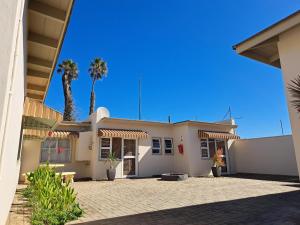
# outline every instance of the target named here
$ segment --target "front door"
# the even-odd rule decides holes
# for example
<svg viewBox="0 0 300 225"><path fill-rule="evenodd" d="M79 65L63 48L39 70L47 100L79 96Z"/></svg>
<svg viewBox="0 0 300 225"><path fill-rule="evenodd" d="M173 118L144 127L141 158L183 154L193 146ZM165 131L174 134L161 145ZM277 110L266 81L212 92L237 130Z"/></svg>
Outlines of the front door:
<svg viewBox="0 0 300 225"><path fill-rule="evenodd" d="M123 176L125 177L132 176L136 176L136 140L134 139L123 139Z"/></svg>
<svg viewBox="0 0 300 225"><path fill-rule="evenodd" d="M227 174L228 172L227 157L226 144L225 140L216 140L216 150L219 150L221 152L221 156L223 160L224 164L224 166L222 166L222 174Z"/></svg>

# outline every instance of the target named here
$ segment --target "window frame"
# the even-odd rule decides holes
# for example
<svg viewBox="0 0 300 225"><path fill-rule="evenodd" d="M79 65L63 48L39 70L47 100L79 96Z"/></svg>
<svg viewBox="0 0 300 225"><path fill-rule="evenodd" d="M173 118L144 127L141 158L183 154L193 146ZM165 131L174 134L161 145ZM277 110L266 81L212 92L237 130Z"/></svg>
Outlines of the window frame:
<svg viewBox="0 0 300 225"><path fill-rule="evenodd" d="M151 142L151 147L152 155L161 155L162 153L162 144L161 146L162 142L161 144L161 138L157 137L152 137ZM159 143L160 147L158 148L153 146L153 141L154 139L159 140ZM153 150L159 150L159 152L158 153L154 153Z"/></svg>
<svg viewBox="0 0 300 225"><path fill-rule="evenodd" d="M42 145L44 141L48 141L46 140L42 141L40 147L40 158L39 162L42 163L50 162L48 163L53 164L57 164L61 163L65 164L72 163L72 147L71 140L68 138L58 139L60 138L49 138L51 139L47 139L50 140L51 141L55 141L55 145L55 150L57 150L59 146L58 147L59 140L67 140L69 143L69 149L68 147L69 155L68 160L64 161L51 161L51 150L54 149L54 148L49 147L45 148L42 148ZM47 151L48 157L46 161L42 161L42 151L43 149L47 149Z"/></svg>
<svg viewBox="0 0 300 225"><path fill-rule="evenodd" d="M174 153L174 149L173 138L168 137L164 137L164 154L169 155L173 155ZM171 142L171 148L167 148L166 145L165 141L167 140L170 140ZM166 150L170 150L171 152L170 153L166 152Z"/></svg>
<svg viewBox="0 0 300 225"><path fill-rule="evenodd" d="M200 149L201 159L206 160L210 160L209 144L209 142L207 138L205 139L205 138L201 138L200 141ZM203 156L203 150L206 150L207 152L207 157ZM204 142L204 139L206 142L206 147L202 147L202 142Z"/></svg>
<svg viewBox="0 0 300 225"><path fill-rule="evenodd" d="M98 157L98 161L108 160L106 159L108 158L103 158L102 155L102 149L106 149L107 150L108 148L110 154L112 151L112 137L102 137L100 138L99 139L99 148ZM102 147L102 139L109 139L110 141L110 146L108 147Z"/></svg>

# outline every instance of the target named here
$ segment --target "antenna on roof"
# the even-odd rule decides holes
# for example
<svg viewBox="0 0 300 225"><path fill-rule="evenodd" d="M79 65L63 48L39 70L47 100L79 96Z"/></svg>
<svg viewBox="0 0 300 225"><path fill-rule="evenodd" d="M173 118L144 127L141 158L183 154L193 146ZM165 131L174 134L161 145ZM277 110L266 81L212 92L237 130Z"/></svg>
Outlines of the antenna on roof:
<svg viewBox="0 0 300 225"><path fill-rule="evenodd" d="M138 88L138 119L141 120L141 79L139 79Z"/></svg>
<svg viewBox="0 0 300 225"><path fill-rule="evenodd" d="M233 119L232 112L230 105L226 113L223 118L223 120L226 120L228 117L229 120ZM242 119L242 117L235 117L234 119L237 120L238 119Z"/></svg>
<svg viewBox="0 0 300 225"><path fill-rule="evenodd" d="M283 124L281 119L280 121L281 129L282 135L284 135Z"/></svg>
<svg viewBox="0 0 300 225"><path fill-rule="evenodd" d="M224 115L223 119L224 121L227 117L228 118L229 115L229 119L232 119L232 115L231 108L229 105L229 108L225 115Z"/></svg>
<svg viewBox="0 0 300 225"><path fill-rule="evenodd" d="M168 115L168 123L171 123L171 117L172 116Z"/></svg>

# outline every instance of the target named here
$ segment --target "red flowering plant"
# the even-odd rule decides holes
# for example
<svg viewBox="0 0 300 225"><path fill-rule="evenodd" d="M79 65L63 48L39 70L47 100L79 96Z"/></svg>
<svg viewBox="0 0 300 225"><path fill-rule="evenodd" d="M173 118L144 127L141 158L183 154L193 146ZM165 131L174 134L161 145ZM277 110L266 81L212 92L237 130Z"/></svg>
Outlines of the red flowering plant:
<svg viewBox="0 0 300 225"><path fill-rule="evenodd" d="M215 167L221 167L225 165L225 164L222 157L223 153L223 149L222 148L218 148L215 154L214 153L213 162Z"/></svg>

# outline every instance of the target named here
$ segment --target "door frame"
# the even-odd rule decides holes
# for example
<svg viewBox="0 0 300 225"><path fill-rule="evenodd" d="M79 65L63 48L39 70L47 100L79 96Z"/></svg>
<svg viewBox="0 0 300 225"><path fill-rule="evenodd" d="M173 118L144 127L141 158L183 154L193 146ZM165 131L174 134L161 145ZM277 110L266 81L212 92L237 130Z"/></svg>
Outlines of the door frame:
<svg viewBox="0 0 300 225"><path fill-rule="evenodd" d="M229 160L228 153L228 140L226 139L217 139L219 138L213 140L215 140L215 151L217 151L217 141L224 141L224 147L225 145L224 153L226 153L222 156L225 156L226 160L227 173L226 171L225 173L223 172L221 173L226 175L230 174Z"/></svg>
<svg viewBox="0 0 300 225"><path fill-rule="evenodd" d="M122 168L122 178L124 178L137 177L138 175L138 139L134 138L122 138L122 147L121 151L122 163L121 170ZM135 140L135 155L134 157L132 156L125 156L126 158L135 158L135 174L133 175L124 175L124 158L125 160L124 156L124 140Z"/></svg>

